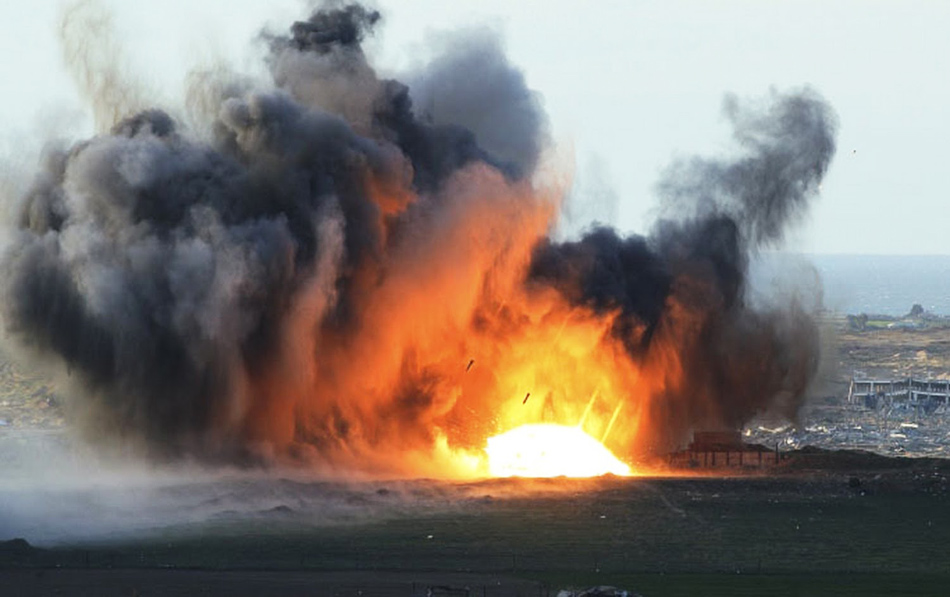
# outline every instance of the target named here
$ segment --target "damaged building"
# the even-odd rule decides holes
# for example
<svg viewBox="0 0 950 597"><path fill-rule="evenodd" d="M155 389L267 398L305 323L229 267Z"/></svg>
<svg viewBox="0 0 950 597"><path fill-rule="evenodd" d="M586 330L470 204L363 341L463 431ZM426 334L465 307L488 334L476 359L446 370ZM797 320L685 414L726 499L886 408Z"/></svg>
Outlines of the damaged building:
<svg viewBox="0 0 950 597"><path fill-rule="evenodd" d="M686 449L669 454L669 466L678 469L755 469L772 467L783 461L783 454L779 452L777 446L773 449L759 444L749 444L742 441L741 433L735 431L698 431L693 433L693 439Z"/></svg>

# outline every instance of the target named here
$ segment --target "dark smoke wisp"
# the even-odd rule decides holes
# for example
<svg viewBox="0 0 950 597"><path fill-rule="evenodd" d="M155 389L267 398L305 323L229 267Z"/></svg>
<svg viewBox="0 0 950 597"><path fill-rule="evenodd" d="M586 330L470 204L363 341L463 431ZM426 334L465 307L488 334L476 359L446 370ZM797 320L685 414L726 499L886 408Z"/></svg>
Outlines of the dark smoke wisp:
<svg viewBox="0 0 950 597"><path fill-rule="evenodd" d="M696 160L675 164L659 187L665 215L648 237L623 237L604 227L565 244L549 241L558 201L533 180L548 138L540 103L493 37L469 33L406 83L379 78L359 45L380 21L380 14L355 5L315 13L284 36L267 35L272 87L209 86L211 137L196 135L160 109L131 114L100 135L49 155L22 203L11 246L2 257L3 321L9 338L32 354L59 359L70 372L85 421L122 439L141 440L153 456L235 460L288 457L372 471L442 474L440 458L456 449L480 449L486 438L521 420L576 421L581 413L604 434L611 411L627 418L610 437L616 450L629 455L678 444L690 429L711 426L737 427L757 412L778 406L793 416L817 363L816 327L808 314L792 305L763 313L745 304L745 278L750 252L779 241L814 195L834 151L834 115L813 91L774 96L763 106L726 105L741 154L733 160ZM508 397L538 396L515 410ZM573 371L564 383L539 386Z"/></svg>

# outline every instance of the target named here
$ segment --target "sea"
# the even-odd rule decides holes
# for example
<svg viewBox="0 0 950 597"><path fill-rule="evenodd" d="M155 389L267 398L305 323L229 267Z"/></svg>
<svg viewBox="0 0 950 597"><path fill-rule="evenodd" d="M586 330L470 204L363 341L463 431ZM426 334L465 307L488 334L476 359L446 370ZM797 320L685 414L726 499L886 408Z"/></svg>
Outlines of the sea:
<svg viewBox="0 0 950 597"><path fill-rule="evenodd" d="M797 292L812 304L819 304L826 310L841 314L878 314L898 317L909 313L914 304L920 304L925 311L935 315L950 316L950 255L866 255L765 253L756 257L750 265L750 285L754 295L767 296L777 293Z"/></svg>

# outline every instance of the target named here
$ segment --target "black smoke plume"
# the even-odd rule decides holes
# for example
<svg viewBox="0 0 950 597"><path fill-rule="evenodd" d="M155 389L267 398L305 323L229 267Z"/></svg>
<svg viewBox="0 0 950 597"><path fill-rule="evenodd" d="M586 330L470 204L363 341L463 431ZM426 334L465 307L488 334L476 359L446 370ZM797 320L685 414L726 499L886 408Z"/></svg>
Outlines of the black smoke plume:
<svg viewBox="0 0 950 597"><path fill-rule="evenodd" d="M687 431L700 427L738 429L755 414L777 406L786 417L795 417L819 363L818 327L812 318L797 302L767 311L750 307L746 295L749 257L758 249L777 244L790 224L800 218L817 192L835 151L836 118L826 103L812 90L789 94L773 94L765 106L742 107L732 96L725 101L724 112L732 124L739 154L728 160L691 159L675 163L658 186L665 218L658 221L651 236L621 238L611 229L599 228L577 241L559 244L543 243L536 251L530 278L560 288L571 301L602 311L619 310L614 332L627 343L634 358L649 359L657 330L673 335L685 374L680 382L669 387L658 404L656 425L669 431L669 440L682 442ZM632 333L645 325L645 333Z"/></svg>
<svg viewBox="0 0 950 597"><path fill-rule="evenodd" d="M372 416L399 421L410 434L432 440L425 426L454 407L438 403L440 375L407 349L401 358L399 384L386 404L354 406L334 397L343 363L372 358L353 337L373 333L367 297L402 279L398 264L414 260L464 208L472 184L490 183L487 188L522 188L530 182L547 141L545 117L521 73L509 64L495 37L467 34L407 84L378 77L359 45L380 21L379 13L354 5L318 11L283 35L267 35L272 86L261 89L245 84L211 87L210 137L190 131L168 113L155 109L129 115L110 131L48 155L24 198L9 248L2 256L3 322L9 338L32 353L59 358L81 389L77 398L100 428L142 440L155 455L234 459L260 453L262 444L305 445L318 452L384 442L386 427L360 422ZM726 106L742 154L730 161L694 160L675 164L659 187L665 215L650 235L625 237L602 227L565 244L539 239L522 285L553 288L571 303L600 312L619 312L612 331L636 362L649 363L670 342L678 345L687 380L664 387L661 403L651 414L672 444L691 428L706 425L739 426L753 414L779 402L793 414L816 368L816 328L806 313L793 307L765 313L746 304L746 272L750 251L781 240L783 230L807 208L834 152L834 115L819 96L808 91L772 97L764 106L747 108L732 100Z"/></svg>

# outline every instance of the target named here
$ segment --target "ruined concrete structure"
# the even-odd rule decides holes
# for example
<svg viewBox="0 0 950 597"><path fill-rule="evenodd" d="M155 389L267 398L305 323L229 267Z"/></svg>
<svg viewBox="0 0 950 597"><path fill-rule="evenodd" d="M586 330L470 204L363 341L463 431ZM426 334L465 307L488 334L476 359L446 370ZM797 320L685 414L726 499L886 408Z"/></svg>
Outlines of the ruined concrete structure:
<svg viewBox="0 0 950 597"><path fill-rule="evenodd" d="M924 380L912 378L889 380L856 379L852 377L849 388L848 399L849 403L859 402L870 408L878 408L886 403L903 402L912 407L920 407L926 412L931 412L940 406L950 404L950 379L928 379Z"/></svg>

